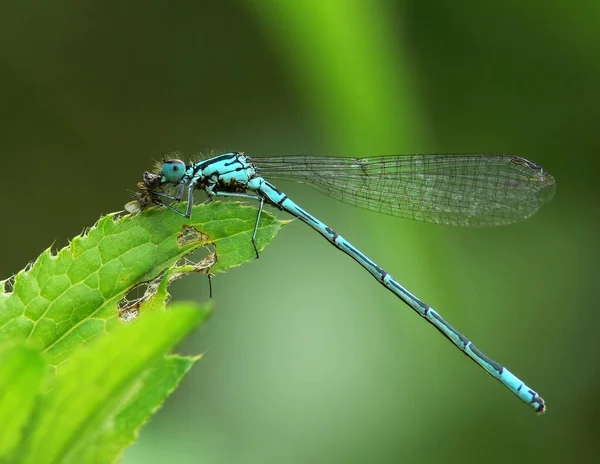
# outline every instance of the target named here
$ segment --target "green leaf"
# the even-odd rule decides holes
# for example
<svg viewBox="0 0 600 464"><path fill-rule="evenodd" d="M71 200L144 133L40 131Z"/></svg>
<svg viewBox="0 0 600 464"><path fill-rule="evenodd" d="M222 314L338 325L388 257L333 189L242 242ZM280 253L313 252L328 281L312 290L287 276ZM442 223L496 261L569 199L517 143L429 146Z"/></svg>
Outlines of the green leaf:
<svg viewBox="0 0 600 464"><path fill-rule="evenodd" d="M118 328L108 336L99 338L87 346L79 349L64 366L59 369L53 389L46 394L41 404L37 423L33 426L24 448L21 463L70 463L95 462L87 460L96 452L114 456L133 436L134 431L161 402L189 367L190 363L174 366L172 358L163 359L164 354L170 350L204 319L209 312L190 304L179 304L166 311L154 311ZM127 435L117 441L111 441L120 430ZM104 443L111 449L100 450L98 446ZM97 462L105 462L99 453ZM172 372L163 371L167 366Z"/></svg>
<svg viewBox="0 0 600 464"><path fill-rule="evenodd" d="M136 392L127 397L122 406L115 414L107 418L92 441L82 449L83 453L79 457L80 461L88 464L114 462L124 450L129 445L137 438L139 431L151 415L155 413L167 397L176 387L183 377L200 357L187 357L175 355L171 355L161 359L151 367L141 374L139 380L135 386Z"/></svg>
<svg viewBox="0 0 600 464"><path fill-rule="evenodd" d="M47 369L43 356L38 350L27 345L23 342L3 344L0 348L0 461L4 460L15 449L22 438L23 430L33 411L34 405Z"/></svg>
<svg viewBox="0 0 600 464"><path fill-rule="evenodd" d="M251 242L257 212L256 208L229 202L214 202L194 207L191 220L164 209L151 208L135 216L107 215L85 233L75 238L55 255L48 249L30 266L18 273L12 282L0 282L0 340L15 337L28 339L45 351L51 366L56 366L65 361L75 349L121 324L117 305L131 289L141 282L151 282L189 253L207 246L214 248L214 253L199 263L189 263L178 267L178 273L171 271L171 279L190 272L213 273L226 270L254 259L255 255ZM267 212L263 212L257 235L258 246L261 251L285 223ZM139 308L135 308L120 315L125 319L135 316Z"/></svg>
<svg viewBox="0 0 600 464"><path fill-rule="evenodd" d="M0 353L0 457L19 458L18 462L113 462L136 437L141 427L176 387L198 358L164 355L205 317L209 310L180 304L165 310L170 281L192 272L216 273L256 258L251 239L258 210L240 203L214 203L194 207L192 220L180 217L167 210L151 208L135 216L108 215L56 254L47 250L32 264L11 279L0 283L0 341L11 338L10 350ZM261 251L285 223L264 212L257 235L258 247ZM197 250L208 247L207 257L196 262L184 257ZM129 291L144 286L143 296L128 302ZM43 376L47 371L46 358L54 375ZM22 437L25 425L28 429L26 442ZM38 406L33 414L35 400L39 396Z"/></svg>

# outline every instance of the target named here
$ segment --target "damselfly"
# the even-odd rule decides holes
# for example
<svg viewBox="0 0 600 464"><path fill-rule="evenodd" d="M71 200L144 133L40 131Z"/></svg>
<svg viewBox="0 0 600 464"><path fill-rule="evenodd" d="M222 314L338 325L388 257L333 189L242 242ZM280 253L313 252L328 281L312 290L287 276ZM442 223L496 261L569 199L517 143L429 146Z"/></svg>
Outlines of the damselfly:
<svg viewBox="0 0 600 464"><path fill-rule="evenodd" d="M182 160L173 159L163 162L157 174L145 173L142 193L138 195L140 210L153 203L164 206L187 218L191 216L194 190L201 189L211 198L219 196L256 199L259 205L252 241L257 258L256 233L264 203L285 211L312 227L335 246L355 260L384 286L434 326L471 359L539 413L545 412L544 400L509 370L486 356L468 339L443 319L441 315L410 292L374 262L332 229L300 207L266 179L278 178L308 184L331 197L362 208L405 218L452 226L479 227L510 224L529 218L555 194L555 179L540 166L523 158L504 155L407 155L364 158L348 158L301 156L259 158L255 161L243 153L231 152L186 165ZM174 205L183 199L187 187L187 210L181 213ZM176 188L174 196L161 189L170 185Z"/></svg>

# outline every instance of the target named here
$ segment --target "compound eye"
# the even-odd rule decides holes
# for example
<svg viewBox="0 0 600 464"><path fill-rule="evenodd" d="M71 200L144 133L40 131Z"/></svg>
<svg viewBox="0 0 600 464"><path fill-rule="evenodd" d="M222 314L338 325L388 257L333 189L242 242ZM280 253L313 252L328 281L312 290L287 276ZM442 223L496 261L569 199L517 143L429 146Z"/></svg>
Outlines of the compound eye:
<svg viewBox="0 0 600 464"><path fill-rule="evenodd" d="M173 183L177 183L181 179L184 174L186 170L185 163L180 160L169 160L165 161L162 167L162 174L165 182Z"/></svg>

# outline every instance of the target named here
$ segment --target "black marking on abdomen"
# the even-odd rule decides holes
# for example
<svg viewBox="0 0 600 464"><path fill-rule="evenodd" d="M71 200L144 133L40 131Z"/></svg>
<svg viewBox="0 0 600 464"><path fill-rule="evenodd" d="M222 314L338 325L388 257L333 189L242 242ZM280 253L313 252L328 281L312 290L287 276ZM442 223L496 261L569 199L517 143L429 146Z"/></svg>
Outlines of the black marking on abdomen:
<svg viewBox="0 0 600 464"><path fill-rule="evenodd" d="M339 234L334 230L328 227L325 227L326 232L331 235L331 240L335 241L339 236Z"/></svg>
<svg viewBox="0 0 600 464"><path fill-rule="evenodd" d="M387 272L380 267L348 242L349 241L344 240L345 242L343 245L350 250L362 260L367 263L380 275L379 280L383 283L383 279L387 276Z"/></svg>
<svg viewBox="0 0 600 464"><path fill-rule="evenodd" d="M315 219L315 218L305 211L303 210L294 203L293 207L289 207L285 208L294 215L295 215L306 222L316 225L317 225L321 222Z"/></svg>
<svg viewBox="0 0 600 464"><path fill-rule="evenodd" d="M281 209L283 202L289 198L284 194L283 194L282 198L278 203L277 201L277 206Z"/></svg>
<svg viewBox="0 0 600 464"><path fill-rule="evenodd" d="M317 224L316 220L311 215L307 213L302 210L294 208L294 213L299 217L307 222L314 223L312 224Z"/></svg>
<svg viewBox="0 0 600 464"><path fill-rule="evenodd" d="M535 404L539 405L539 407L535 409L539 412L543 413L545 410L545 403L543 399L534 391L530 389L529 392L532 396L532 397L531 403L535 403Z"/></svg>
<svg viewBox="0 0 600 464"><path fill-rule="evenodd" d="M401 293L408 296L406 290L398 283L393 279L392 278L389 282L390 285L392 286Z"/></svg>
<svg viewBox="0 0 600 464"><path fill-rule="evenodd" d="M428 311L434 318L451 332L461 341L463 345L461 349L467 348L465 347L472 342L471 341L455 329L448 323L435 311ZM448 334L444 333L440 328L437 329L443 334L452 341ZM471 344L472 348L475 346Z"/></svg>
<svg viewBox="0 0 600 464"><path fill-rule="evenodd" d="M263 183L263 185L266 185L275 192L279 195L283 195L284 194L273 185L269 182L265 180Z"/></svg>
<svg viewBox="0 0 600 464"><path fill-rule="evenodd" d="M422 309L422 313L419 313L421 316L426 317L426 315L431 309L428 305L417 298L408 291L392 278L387 282L392 286L412 302L416 303Z"/></svg>
<svg viewBox="0 0 600 464"><path fill-rule="evenodd" d="M478 357L482 359L487 363L491 365L499 374L503 374L504 367L498 363L494 361L481 352L473 343L470 343L470 348Z"/></svg>

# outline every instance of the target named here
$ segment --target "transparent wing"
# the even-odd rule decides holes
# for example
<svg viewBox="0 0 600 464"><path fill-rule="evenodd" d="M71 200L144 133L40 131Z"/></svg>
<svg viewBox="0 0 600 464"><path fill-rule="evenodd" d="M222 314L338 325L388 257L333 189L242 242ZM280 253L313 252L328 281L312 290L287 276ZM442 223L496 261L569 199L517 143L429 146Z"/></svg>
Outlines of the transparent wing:
<svg viewBox="0 0 600 464"><path fill-rule="evenodd" d="M351 158L300 156L257 158L253 159L261 175L266 179L282 179L311 185L326 195L351 205L394 216L446 225L469 227L482 227L509 224L521 221L531 216L545 203L551 199L555 191L555 179L538 165L523 158L504 155L402 155L366 158Z"/></svg>

